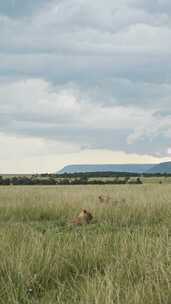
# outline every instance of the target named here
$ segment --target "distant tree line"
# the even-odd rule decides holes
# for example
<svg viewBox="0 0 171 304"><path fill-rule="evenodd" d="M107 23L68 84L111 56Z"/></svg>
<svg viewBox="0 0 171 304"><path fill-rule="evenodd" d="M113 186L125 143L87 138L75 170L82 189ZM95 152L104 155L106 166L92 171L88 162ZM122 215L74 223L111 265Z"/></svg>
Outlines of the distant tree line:
<svg viewBox="0 0 171 304"><path fill-rule="evenodd" d="M116 177L138 177L141 175L137 173L121 172L113 172L109 171L103 172L103 171L101 172L88 172L80 173L82 172L74 173L70 173L56 174L57 177L66 178L78 177L97 178L101 177L105 178Z"/></svg>
<svg viewBox="0 0 171 304"><path fill-rule="evenodd" d="M148 178L149 177L171 177L171 173L168 173L165 172L161 173L143 173L143 176Z"/></svg>
<svg viewBox="0 0 171 304"><path fill-rule="evenodd" d="M0 185L93 185L120 184L142 184L140 177L138 177L134 179L130 179L129 175L124 177L120 178L118 177L120 176L116 176L115 179L104 180L96 177L96 179L90 179L87 175L75 176L75 175L71 177L62 177L52 176L38 175L34 175L29 177L25 176L16 176L9 178L10 177L7 178L0 176Z"/></svg>
<svg viewBox="0 0 171 304"><path fill-rule="evenodd" d="M140 173L122 172L116 172L106 171L102 171L100 172L85 172L67 173L58 174L50 173L45 173L32 175L32 177L43 177L43 178L47 177L58 178L79 178L83 177L92 178L105 178L125 177L130 177L128 178L135 177L171 177L171 173L165 173L167 172L161 173Z"/></svg>
<svg viewBox="0 0 171 304"><path fill-rule="evenodd" d="M42 174L36 174L25 176L21 176L17 175L13 176L0 176L0 185L93 185L98 184L96 185L117 184L142 184L141 176L146 178L151 177L171 177L171 174L164 173L146 174L148 173L143 174L123 172L87 172L85 173L75 173L53 174L44 173Z"/></svg>

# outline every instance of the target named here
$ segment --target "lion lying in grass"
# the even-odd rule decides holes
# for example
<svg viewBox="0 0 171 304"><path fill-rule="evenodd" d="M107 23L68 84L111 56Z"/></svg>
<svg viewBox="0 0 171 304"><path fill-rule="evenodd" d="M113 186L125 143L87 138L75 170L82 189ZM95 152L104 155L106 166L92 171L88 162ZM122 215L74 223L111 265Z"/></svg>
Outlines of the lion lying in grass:
<svg viewBox="0 0 171 304"><path fill-rule="evenodd" d="M93 217L91 213L84 209L82 209L81 213L71 222L76 225L80 225L89 224L93 218Z"/></svg>
<svg viewBox="0 0 171 304"><path fill-rule="evenodd" d="M108 196L103 195L99 195L101 196L98 196L98 199L101 204L105 204L110 202L111 198L107 195Z"/></svg>

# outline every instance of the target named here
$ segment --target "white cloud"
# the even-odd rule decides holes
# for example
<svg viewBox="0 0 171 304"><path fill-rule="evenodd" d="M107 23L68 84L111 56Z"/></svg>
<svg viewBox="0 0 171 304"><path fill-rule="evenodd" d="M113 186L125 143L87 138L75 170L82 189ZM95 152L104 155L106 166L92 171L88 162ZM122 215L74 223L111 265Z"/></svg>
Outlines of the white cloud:
<svg viewBox="0 0 171 304"><path fill-rule="evenodd" d="M165 53L169 51L170 43L170 34L169 19L165 13L155 13L153 14L141 8L137 8L126 1L122 3L114 1L108 1L108 6L105 1L82 1L78 0L74 1L52 1L52 5L47 5L40 10L38 14L34 15L29 19L11 19L8 17L1 16L0 19L1 48L21 51L26 52L45 52L52 51L62 55L65 51L66 54L97 54L101 55L105 54L112 55L121 52L125 54L129 52L136 54L143 52L150 53L162 52Z"/></svg>
<svg viewBox="0 0 171 304"><path fill-rule="evenodd" d="M67 140L74 145L85 146L92 146L91 132L98 132L103 130L105 136L109 138L109 144L111 141L112 132L118 132L118 137L125 129L125 149L127 144L131 144L145 138L148 140L154 139L159 133L167 137L169 129L171 131L170 115L160 115L159 107L146 110L142 106L128 105L106 104L102 101L98 103L93 100L91 96L85 94L77 88L69 85L60 87L54 86L43 80L39 79L32 79L25 81L17 81L0 85L0 110L1 116L0 129L4 132L11 134L21 134L24 136L33 136L44 139L44 138L52 140L66 142ZM103 139L97 137L93 147L103 146ZM146 147L146 151L151 153L150 148Z"/></svg>
<svg viewBox="0 0 171 304"><path fill-rule="evenodd" d="M0 142L1 150L0 154L1 160L8 160L9 158L13 160L17 160L20 161L24 156L24 158L31 157L35 157L51 155L58 153L59 154L67 153L71 153L79 151L80 149L79 145L76 145L63 142L54 141L37 137L26 137L18 135L7 135L3 133L0 133Z"/></svg>
<svg viewBox="0 0 171 304"><path fill-rule="evenodd" d="M10 141L17 147L22 147L18 153L32 157L36 157L29 148L29 140L35 143L37 153L42 157L47 157L41 151L52 151L77 151L83 147L94 149L109 149L145 155L166 155L170 146L171 122L171 108L170 104L171 82L171 64L170 60L171 46L170 38L171 34L171 24L170 20L171 10L170 1L141 0L137 1L133 0L108 1L102 0L75 0L31 1L21 4L21 0L16 0L11 14L11 4L8 0L0 5L0 130L8 139L3 145L8 147Z"/></svg>
<svg viewBox="0 0 171 304"><path fill-rule="evenodd" d="M1 153L0 156L0 174L10 173L11 174L19 173L24 174L32 173L55 172L59 170L64 166L72 163L83 164L91 164L130 163L158 163L161 161L166 161L170 160L166 157L164 158L147 155L130 154L122 151L112 151L105 149L101 150L97 149L91 150L86 149L82 150L77 146L66 144L68 143L61 143L44 140L40 138L27 138L19 136L7 136L1 133L0 136Z"/></svg>

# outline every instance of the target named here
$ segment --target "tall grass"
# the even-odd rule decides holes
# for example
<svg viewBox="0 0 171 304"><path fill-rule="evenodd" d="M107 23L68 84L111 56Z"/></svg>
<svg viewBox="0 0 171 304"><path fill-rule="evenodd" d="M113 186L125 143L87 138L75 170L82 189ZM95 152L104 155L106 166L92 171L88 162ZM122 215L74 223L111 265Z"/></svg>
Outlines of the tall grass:
<svg viewBox="0 0 171 304"><path fill-rule="evenodd" d="M121 186L83 186L37 187L0 187L0 303L7 304L65 304L75 303L88 304L126 304L162 304L171 304L171 187L167 185L125 185ZM71 226L71 220L83 207L90 210L94 216L92 224L80 227ZM105 194L111 197L108 204L100 204L97 197L101 194Z"/></svg>

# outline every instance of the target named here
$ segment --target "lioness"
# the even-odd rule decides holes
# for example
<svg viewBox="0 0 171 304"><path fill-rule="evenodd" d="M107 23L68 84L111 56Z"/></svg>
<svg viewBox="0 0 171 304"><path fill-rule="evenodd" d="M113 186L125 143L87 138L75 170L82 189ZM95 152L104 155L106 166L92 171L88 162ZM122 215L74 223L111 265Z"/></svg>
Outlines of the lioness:
<svg viewBox="0 0 171 304"><path fill-rule="evenodd" d="M83 208L81 212L72 222L73 224L80 225L85 224L89 224L93 218L92 214L86 210L84 209Z"/></svg>
<svg viewBox="0 0 171 304"><path fill-rule="evenodd" d="M101 195L99 197L98 195L99 202L102 203L109 203L109 202L111 198L107 195L108 196Z"/></svg>

